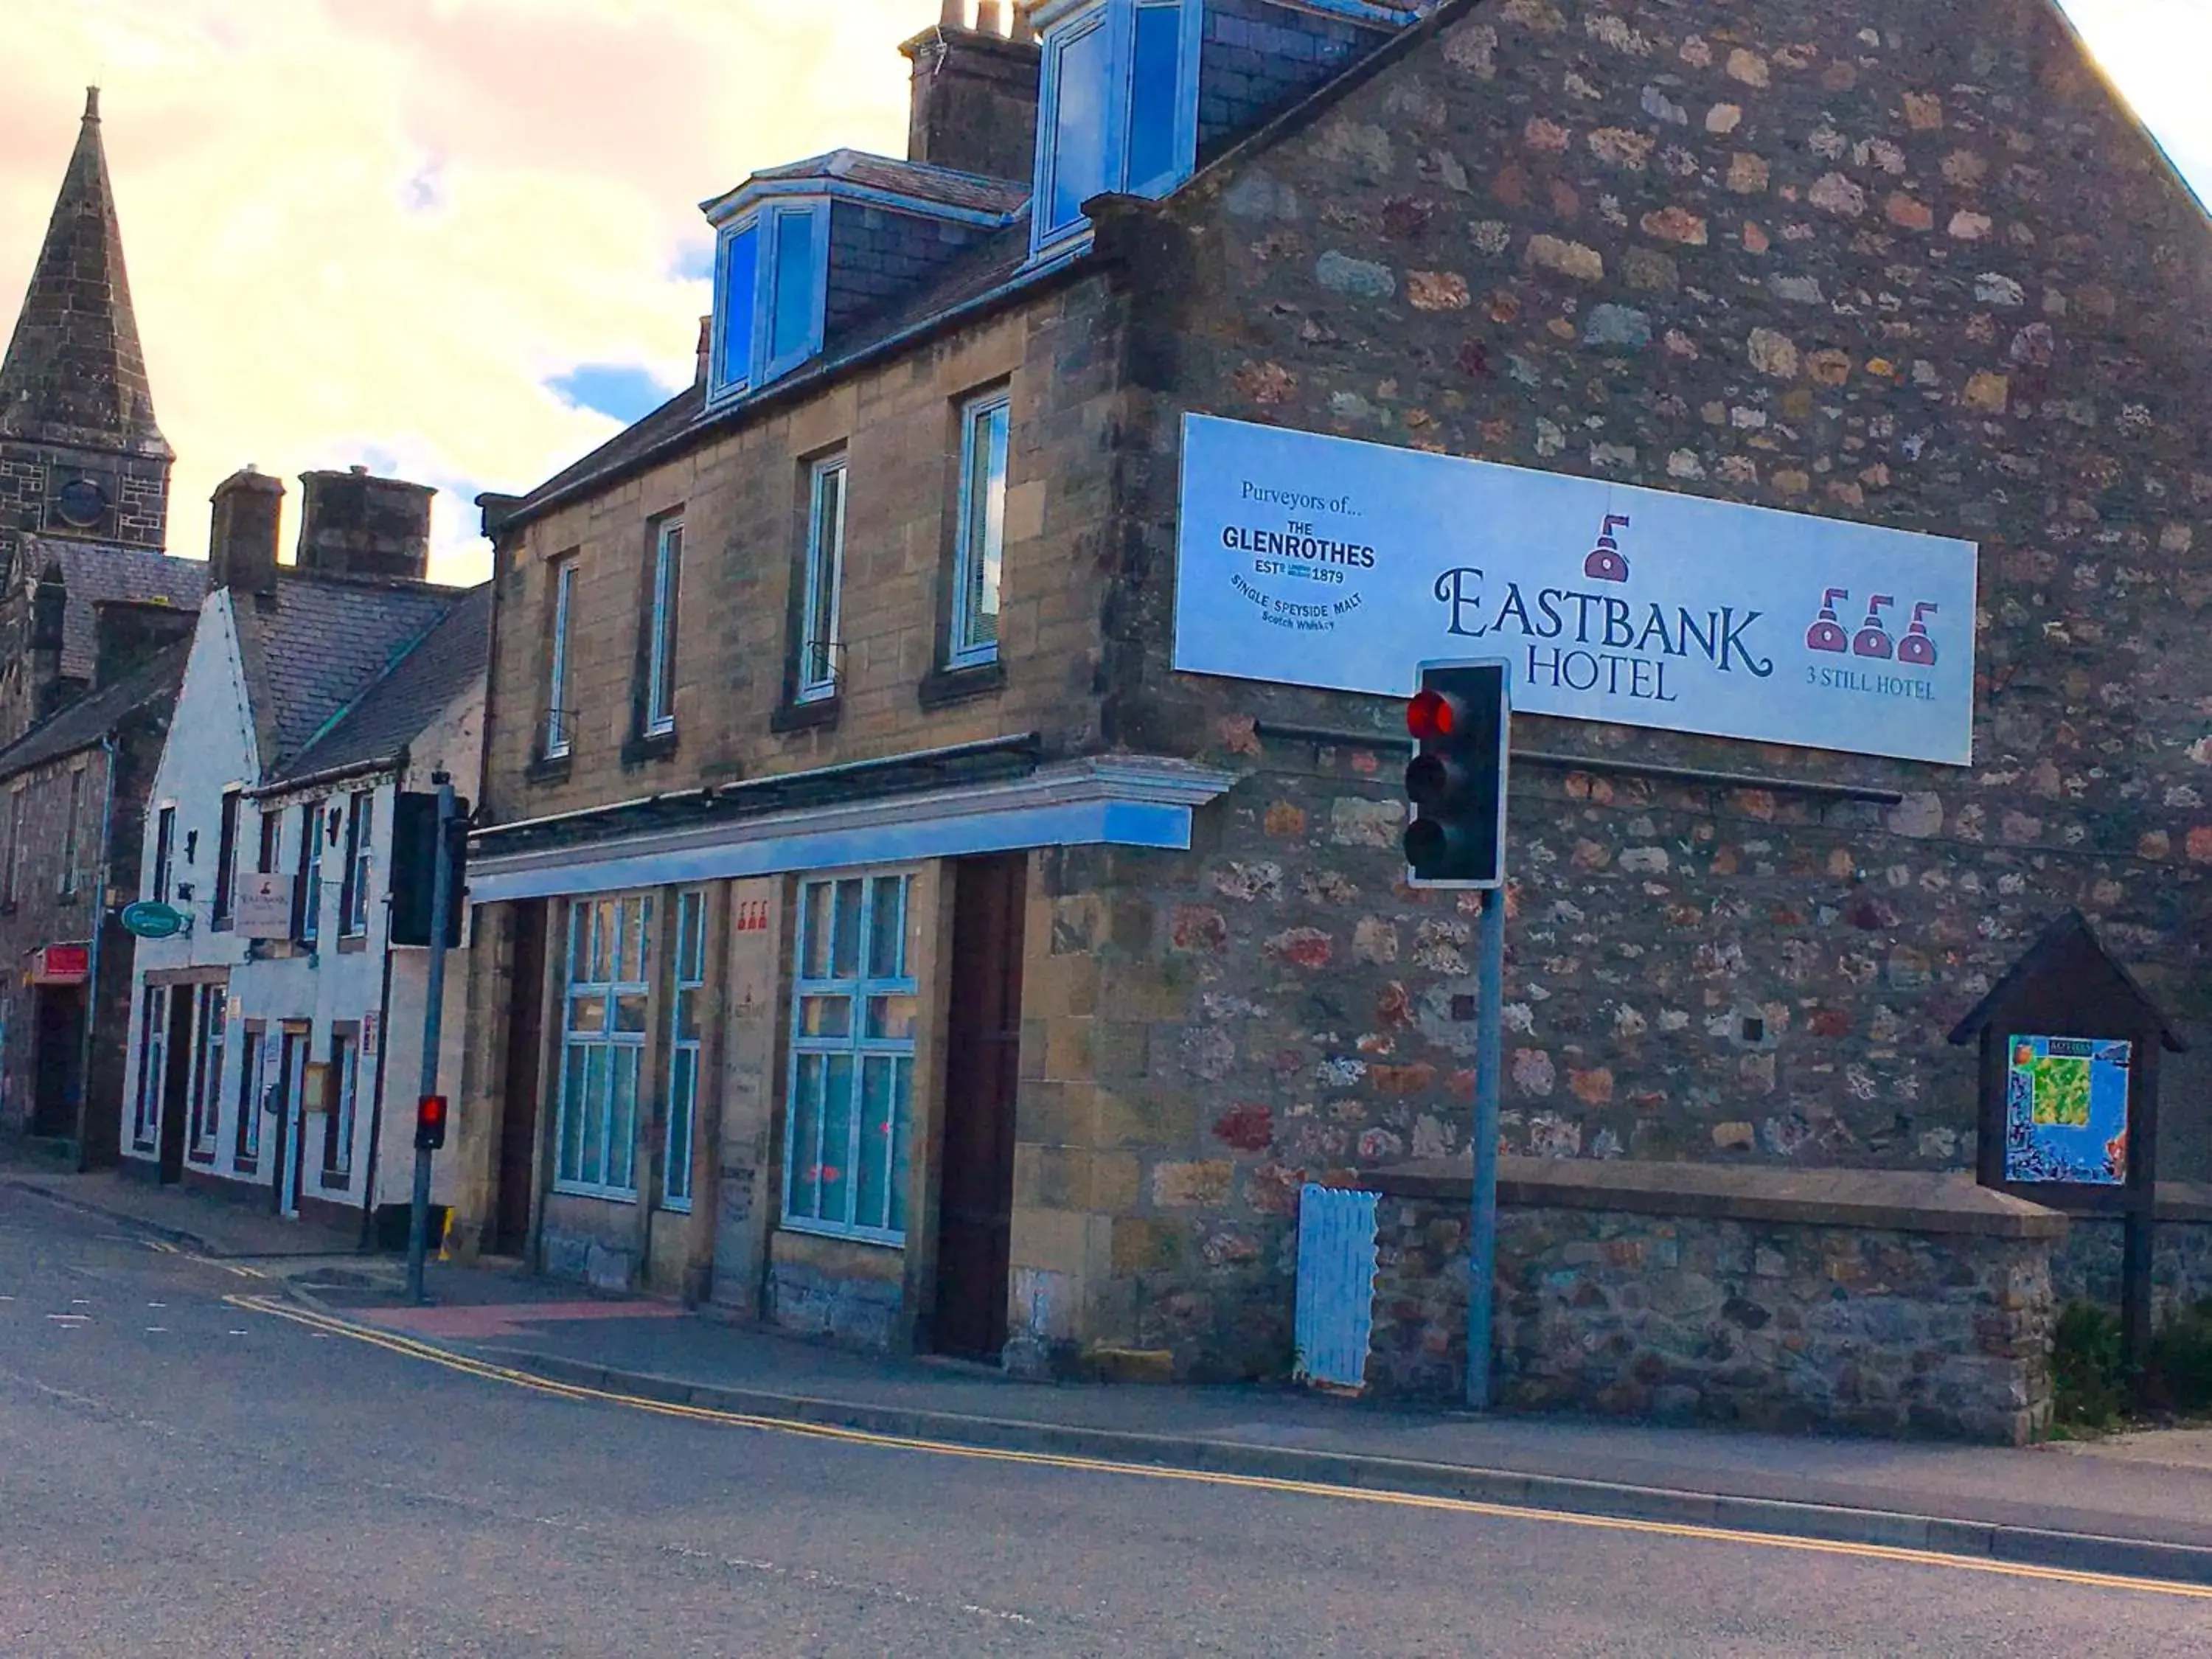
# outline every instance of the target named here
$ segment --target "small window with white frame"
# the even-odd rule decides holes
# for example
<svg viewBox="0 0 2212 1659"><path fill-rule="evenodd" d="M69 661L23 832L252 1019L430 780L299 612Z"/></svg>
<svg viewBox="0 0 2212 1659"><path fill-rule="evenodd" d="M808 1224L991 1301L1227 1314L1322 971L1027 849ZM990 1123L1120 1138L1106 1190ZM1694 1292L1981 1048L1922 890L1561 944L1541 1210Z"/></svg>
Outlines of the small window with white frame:
<svg viewBox="0 0 2212 1659"><path fill-rule="evenodd" d="M834 697L838 690L841 653L840 619L844 562L848 468L842 453L816 462L811 471L810 505L795 697L801 703Z"/></svg>
<svg viewBox="0 0 2212 1659"><path fill-rule="evenodd" d="M674 732L677 665L678 616L684 525L679 518L661 520L654 526L652 579L647 620L647 680L643 733L651 738Z"/></svg>
<svg viewBox="0 0 2212 1659"><path fill-rule="evenodd" d="M948 666L979 666L998 657L1000 601L1010 441L1010 395L1002 389L968 402L962 412L961 478L958 508L959 536L954 563Z"/></svg>
<svg viewBox="0 0 2212 1659"><path fill-rule="evenodd" d="M333 1030L325 1091L325 1140L323 1152L323 1185L342 1187L349 1183L359 1096L360 1044L357 1025Z"/></svg>
<svg viewBox="0 0 2212 1659"><path fill-rule="evenodd" d="M569 678L568 648L578 566L573 555L561 559L552 566L546 698L546 720L543 747L543 757L548 760L567 757L572 747L574 716L568 707Z"/></svg>
<svg viewBox="0 0 2212 1659"><path fill-rule="evenodd" d="M705 1007L707 893L702 888L681 890L676 901L675 957L670 1012L670 1060L668 1107L665 1120L661 1208L687 1213L692 1203L694 1152L702 1049L702 1021Z"/></svg>
<svg viewBox="0 0 2212 1659"><path fill-rule="evenodd" d="M367 933L369 911L369 890L372 860L374 791L356 791L349 798L346 836L346 863L342 882L340 930L341 937L358 937Z"/></svg>
<svg viewBox="0 0 2212 1659"><path fill-rule="evenodd" d="M642 1069L648 1030L650 945L653 899L649 893L579 899L571 904L555 1174L555 1190L633 1201L636 1195L635 1153Z"/></svg>
<svg viewBox="0 0 2212 1659"><path fill-rule="evenodd" d="M904 1243L919 988L908 957L907 927L911 876L896 873L805 881L800 890L785 1144L783 1217L786 1228L892 1244Z"/></svg>

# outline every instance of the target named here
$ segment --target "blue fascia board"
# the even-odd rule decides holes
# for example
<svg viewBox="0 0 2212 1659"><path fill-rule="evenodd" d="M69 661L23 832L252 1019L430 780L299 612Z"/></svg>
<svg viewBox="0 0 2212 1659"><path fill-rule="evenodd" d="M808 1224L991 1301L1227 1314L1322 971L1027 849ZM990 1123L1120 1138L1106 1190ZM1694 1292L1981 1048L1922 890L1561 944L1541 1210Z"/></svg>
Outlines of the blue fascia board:
<svg viewBox="0 0 2212 1659"><path fill-rule="evenodd" d="M1075 803L839 830L806 831L658 853L647 851L594 860L582 854L551 867L471 873L469 898L473 904L576 895L827 869L857 868L1045 847L1101 844L1182 851L1190 845L1191 808L1167 804L1111 800Z"/></svg>

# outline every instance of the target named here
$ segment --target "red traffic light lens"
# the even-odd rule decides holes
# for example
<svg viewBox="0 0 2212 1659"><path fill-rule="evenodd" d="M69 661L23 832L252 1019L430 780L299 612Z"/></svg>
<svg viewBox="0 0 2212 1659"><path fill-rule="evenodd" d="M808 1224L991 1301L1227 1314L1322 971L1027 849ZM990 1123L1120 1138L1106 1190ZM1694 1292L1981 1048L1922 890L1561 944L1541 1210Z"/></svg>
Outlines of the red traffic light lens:
<svg viewBox="0 0 2212 1659"><path fill-rule="evenodd" d="M1449 736L1455 727L1455 708L1450 699L1435 690L1423 690L1409 702L1407 712L1407 724L1409 733L1419 741L1430 741Z"/></svg>
<svg viewBox="0 0 2212 1659"><path fill-rule="evenodd" d="M434 1095L421 1097L418 1109L418 1125L427 1128L442 1128L446 1121L447 1109L447 1097Z"/></svg>

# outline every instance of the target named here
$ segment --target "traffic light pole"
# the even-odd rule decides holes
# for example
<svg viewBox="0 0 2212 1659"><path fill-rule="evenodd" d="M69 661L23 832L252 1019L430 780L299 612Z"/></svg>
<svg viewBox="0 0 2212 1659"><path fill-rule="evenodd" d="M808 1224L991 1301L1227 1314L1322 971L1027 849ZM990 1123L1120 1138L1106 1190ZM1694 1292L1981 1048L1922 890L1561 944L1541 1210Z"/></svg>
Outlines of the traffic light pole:
<svg viewBox="0 0 2212 1659"><path fill-rule="evenodd" d="M448 919L455 898L448 828L455 813L456 795L449 776L442 772L434 775L437 788L437 818L430 924L420 1097L437 1095ZM408 1255L408 1297L413 1304L426 1304L425 1264L433 1152L418 1145L416 1153Z"/></svg>
<svg viewBox="0 0 2212 1659"><path fill-rule="evenodd" d="M1469 1306L1467 1381L1468 1406L1474 1412L1487 1412L1492 1406L1493 1309L1496 1276L1497 1182L1498 1155L1505 894L1502 887L1483 891L1479 946L1475 1106L1472 1134L1473 1188L1469 1238Z"/></svg>

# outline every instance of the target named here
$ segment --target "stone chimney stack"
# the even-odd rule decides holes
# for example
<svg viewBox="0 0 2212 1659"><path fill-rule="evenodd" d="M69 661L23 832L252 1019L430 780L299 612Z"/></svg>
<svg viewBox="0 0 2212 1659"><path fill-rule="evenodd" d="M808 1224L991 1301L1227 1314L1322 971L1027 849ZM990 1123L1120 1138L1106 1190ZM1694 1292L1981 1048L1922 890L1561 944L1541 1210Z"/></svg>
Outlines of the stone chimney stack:
<svg viewBox="0 0 2212 1659"><path fill-rule="evenodd" d="M303 570L369 578L422 580L427 576L434 487L372 476L365 466L355 465L346 472L315 471L300 475L304 494L295 564Z"/></svg>
<svg viewBox="0 0 2212 1659"><path fill-rule="evenodd" d="M1041 56L1025 4L1017 0L1010 16L1002 0L974 0L975 22L967 21L970 0L945 0L941 22L901 46L912 67L908 159L1006 180L1028 179L1033 171Z"/></svg>
<svg viewBox="0 0 2212 1659"><path fill-rule="evenodd" d="M709 378L712 350L713 330L713 318L711 313L700 318L696 347L695 385L705 385Z"/></svg>
<svg viewBox="0 0 2212 1659"><path fill-rule="evenodd" d="M273 594L276 589L281 505L285 489L277 478L259 473L250 464L220 483L212 496L213 512L209 546L209 588L230 588L240 593Z"/></svg>
<svg viewBox="0 0 2212 1659"><path fill-rule="evenodd" d="M41 572L33 589L30 638L31 679L41 690L58 679L61 671L68 595L63 570L58 561L50 561Z"/></svg>

